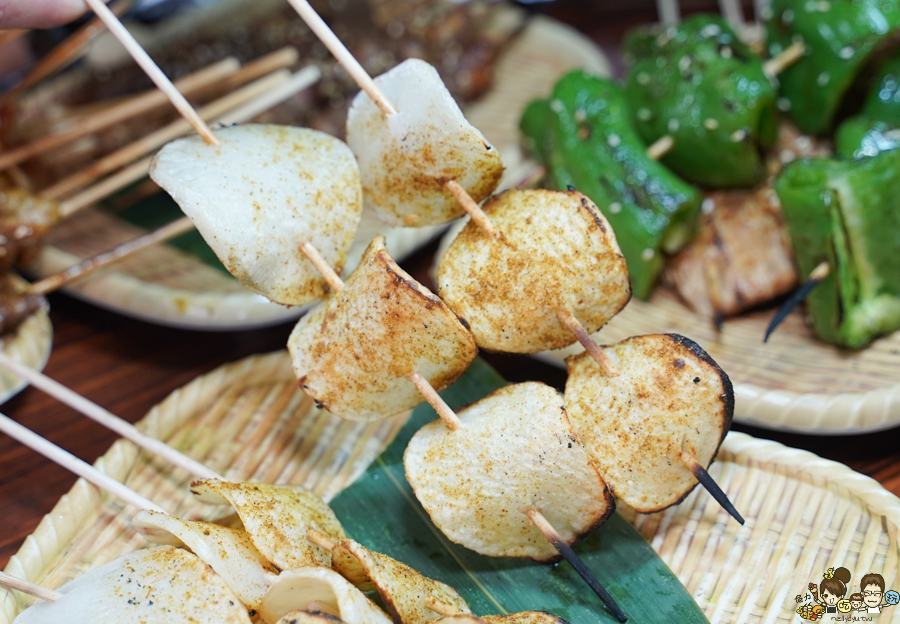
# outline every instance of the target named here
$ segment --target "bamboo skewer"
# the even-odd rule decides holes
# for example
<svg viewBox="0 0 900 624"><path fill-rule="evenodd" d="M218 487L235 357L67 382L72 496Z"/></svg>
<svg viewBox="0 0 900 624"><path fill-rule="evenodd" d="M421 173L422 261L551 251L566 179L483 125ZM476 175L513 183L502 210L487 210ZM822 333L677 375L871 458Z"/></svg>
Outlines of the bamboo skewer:
<svg viewBox="0 0 900 624"><path fill-rule="evenodd" d="M611 612L615 615L619 622L626 622L628 618L609 593L599 582L593 574L547 520L539 510L532 508L525 513L531 522L539 529L558 551L572 566L591 588Z"/></svg>
<svg viewBox="0 0 900 624"><path fill-rule="evenodd" d="M590 334L568 308L558 309L556 313L559 320L564 325L575 335L579 342L597 363L601 368L605 376L612 377L620 375L618 368L615 365L603 351Z"/></svg>
<svg viewBox="0 0 900 624"><path fill-rule="evenodd" d="M314 84L321 76L321 72L315 67L308 67L293 74L290 78L247 103L218 117L214 123L225 125L245 122L289 98L296 93ZM137 162L62 202L59 209L60 215L64 218L96 202L146 176L153 157L149 157Z"/></svg>
<svg viewBox="0 0 900 624"><path fill-rule="evenodd" d="M117 16L108 9L102 0L85 0L86 3L103 22L110 31L123 46L146 74L168 98L179 112L204 139L208 144L217 145L220 143L209 127L155 63L119 20Z"/></svg>
<svg viewBox="0 0 900 624"><path fill-rule="evenodd" d="M0 351L0 368L10 372L29 382L33 386L139 446L165 459L174 465L184 469L194 476L200 478L222 479L223 477L197 461L183 454L161 441L144 433L131 424L91 401L43 374L19 363Z"/></svg>
<svg viewBox="0 0 900 624"><path fill-rule="evenodd" d="M19 38L29 32L27 29L14 29L10 30L0 31L0 49L7 45L11 43Z"/></svg>
<svg viewBox="0 0 900 624"><path fill-rule="evenodd" d="M84 52L92 39L105 29L101 19L93 19L74 33L43 57L29 72L21 82L0 97L0 106L6 106L21 93L41 81L59 71L63 70L77 60ZM113 5L111 11L116 15L122 15L130 6L130 0L123 0Z"/></svg>
<svg viewBox="0 0 900 624"><path fill-rule="evenodd" d="M785 302L781 305L773 316L766 329L763 342L766 343L771 335L787 317L809 294L816 286L830 274L831 270L831 266L829 262L823 261L813 269L805 282L791 294Z"/></svg>
<svg viewBox="0 0 900 624"><path fill-rule="evenodd" d="M54 602L60 599L64 595L44 587L13 576L0 571L0 585L12 589L20 591L49 602Z"/></svg>
<svg viewBox="0 0 900 624"><path fill-rule="evenodd" d="M742 516L730 501L725 493L706 470L691 453L682 449L681 459L684 464L701 484L726 511L743 526L745 522Z"/></svg>
<svg viewBox="0 0 900 624"><path fill-rule="evenodd" d="M166 96L156 89L87 116L79 121L74 127L66 131L44 136L30 143L0 154L0 171L19 163L93 133L97 132L115 124L152 111L168 103ZM236 59L228 58L205 68L176 82L179 89L186 94L192 94L237 72L240 66Z"/></svg>
<svg viewBox="0 0 900 624"><path fill-rule="evenodd" d="M165 510L94 467L64 450L21 425L7 416L0 414L0 432L5 433L9 436L103 490L138 508L164 512Z"/></svg>
<svg viewBox="0 0 900 624"><path fill-rule="evenodd" d="M678 24L681 20L680 11L680 7L677 0L656 0L658 14L660 23L666 26Z"/></svg>
<svg viewBox="0 0 900 624"><path fill-rule="evenodd" d="M191 124L182 118L175 121L100 159L88 167L61 180L46 189L40 194L41 198L58 200L74 190L155 150L170 141L190 133ZM215 101L201 108L198 114L203 118L212 120L261 95L285 81L290 74L285 70L279 70Z"/></svg>
<svg viewBox="0 0 900 624"><path fill-rule="evenodd" d="M427 601L425 606L429 609L442 616L447 617L457 615L460 613L448 605L435 599L431 599Z"/></svg>

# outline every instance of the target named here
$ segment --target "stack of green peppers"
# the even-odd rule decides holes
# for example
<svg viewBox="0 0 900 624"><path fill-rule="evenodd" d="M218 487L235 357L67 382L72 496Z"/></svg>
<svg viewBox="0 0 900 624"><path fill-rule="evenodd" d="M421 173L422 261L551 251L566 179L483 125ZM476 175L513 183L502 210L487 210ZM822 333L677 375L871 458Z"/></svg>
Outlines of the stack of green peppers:
<svg viewBox="0 0 900 624"><path fill-rule="evenodd" d="M682 247L694 235L701 199L699 191L675 176L663 166L647 157L645 145L630 124L627 104L622 90L610 81L577 70L563 77L555 87L549 99L533 101L527 108L520 123L527 144L547 166L550 182L558 189L573 187L591 198L609 220L627 262L634 295L646 300L663 266L665 253L672 253Z"/></svg>
<svg viewBox="0 0 900 624"><path fill-rule="evenodd" d="M874 156L883 151L894 149L900 145L900 56L896 56L883 63L876 74L859 115L845 120L838 128L835 135L835 150L839 157L848 159Z"/></svg>
<svg viewBox="0 0 900 624"><path fill-rule="evenodd" d="M765 73L760 58L742 42L720 16L701 14L688 19L677 26L643 28L631 33L625 42L625 58L632 63L626 82L626 92L635 126L645 142L652 143L666 134L674 138L674 147L663 159L664 163L687 180L713 188L753 186L766 174L761 151L774 143L777 133L776 92Z"/></svg>
<svg viewBox="0 0 900 624"><path fill-rule="evenodd" d="M825 341L844 347L861 348L878 336L900 329L900 214L897 208L897 191L900 187L900 150L891 150L863 160L838 161L823 159L802 160L791 164L780 175L775 185L790 233L796 261L801 274L808 274L823 261L829 263L832 272L808 295L806 302L809 321L817 335Z"/></svg>
<svg viewBox="0 0 900 624"><path fill-rule="evenodd" d="M802 40L807 48L803 57L780 75L781 92L797 125L806 133L821 134L830 129L845 95L873 54L882 47L893 44L893 37L900 29L900 4L895 0L773 0L767 18L768 48L771 56L775 56L796 40Z"/></svg>

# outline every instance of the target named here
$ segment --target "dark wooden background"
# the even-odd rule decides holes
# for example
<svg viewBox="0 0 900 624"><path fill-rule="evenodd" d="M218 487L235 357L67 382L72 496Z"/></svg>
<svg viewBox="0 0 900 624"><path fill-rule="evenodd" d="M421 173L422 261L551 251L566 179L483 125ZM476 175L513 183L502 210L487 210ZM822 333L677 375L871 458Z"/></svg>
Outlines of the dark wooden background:
<svg viewBox="0 0 900 624"><path fill-rule="evenodd" d="M129 421L135 422L173 390L220 365L250 355L284 348L292 324L256 331L213 333L191 332L156 326L97 309L59 293L49 296L54 333L54 347L45 373ZM72 487L75 477L0 433L0 570L61 496ZM900 428L868 435L821 437L777 433L738 425L734 429L812 451L845 464L880 481L889 491L900 496ZM116 438L107 430L30 387L1 407L1 411L86 461L93 462ZM653 10L615 11L598 2L573 2L543 6L543 11L576 26L600 43L609 52L614 52L624 28L637 23L656 19ZM489 355L485 356L509 381L542 380L561 389L565 380L564 371L521 356ZM427 273L435 248L433 244L402 263L415 276L428 285Z"/></svg>

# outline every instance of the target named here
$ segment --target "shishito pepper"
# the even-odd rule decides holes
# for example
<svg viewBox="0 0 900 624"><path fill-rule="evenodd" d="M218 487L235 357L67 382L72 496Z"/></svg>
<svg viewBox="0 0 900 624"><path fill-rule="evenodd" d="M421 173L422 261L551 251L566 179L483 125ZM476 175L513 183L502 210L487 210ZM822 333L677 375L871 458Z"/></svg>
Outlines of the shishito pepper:
<svg viewBox="0 0 900 624"><path fill-rule="evenodd" d="M562 78L557 84L549 99L531 102L520 121L526 141L547 166L550 182L559 190L571 186L591 198L609 220L627 263L634 295L640 298L647 298L664 262L663 254L677 251L694 235L702 195L698 190L681 180L663 166L646 156L646 147L629 123L628 107L621 89L611 82L576 70Z"/></svg>
<svg viewBox="0 0 900 624"><path fill-rule="evenodd" d="M731 27L719 16L702 14L686 20L677 26L651 28L630 35L626 42L627 55L634 60L626 81L626 92L635 126L645 141L651 143L665 135L673 136L675 147L662 159L665 164L688 180L709 187L730 187L751 186L763 178L765 171L761 150L774 144L777 133L776 92L765 73L760 58L738 39Z"/></svg>
<svg viewBox="0 0 900 624"><path fill-rule="evenodd" d="M895 0L773 0L767 22L768 48L770 56L775 56L797 40L802 40L807 48L803 57L780 74L781 93L788 103L790 114L805 133L820 134L830 129L844 96L874 52L884 45L893 44L892 37L900 28L900 4Z"/></svg>
<svg viewBox="0 0 900 624"><path fill-rule="evenodd" d="M900 186L900 150L892 150L861 160L838 161L823 159L799 160L785 168L775 185L789 230L796 262L801 274L807 275L823 261L829 263L831 273L806 297L807 318L816 334L825 341L844 347L861 348L878 336L900 328L900 220L900 210L896 209L897 190Z"/></svg>

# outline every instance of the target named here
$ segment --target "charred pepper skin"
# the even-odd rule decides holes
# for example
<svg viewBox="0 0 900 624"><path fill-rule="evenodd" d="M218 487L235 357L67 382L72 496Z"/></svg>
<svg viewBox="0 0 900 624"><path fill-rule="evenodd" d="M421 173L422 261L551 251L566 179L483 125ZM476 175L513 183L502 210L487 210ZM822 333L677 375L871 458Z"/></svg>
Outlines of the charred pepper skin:
<svg viewBox="0 0 900 624"><path fill-rule="evenodd" d="M799 273L808 275L820 262L827 261L832 269L829 274L806 298L807 319L815 332L824 341L843 347L860 349L879 336L900 329L900 283L896 278L900 271L900 212L895 208L896 190L900 185L900 150L892 150L862 160L838 161L827 159L799 160L785 168L775 185L790 234Z"/></svg>
<svg viewBox="0 0 900 624"><path fill-rule="evenodd" d="M845 95L871 57L880 47L892 44L892 40L900 28L900 4L895 0L773 0L767 16L768 50L770 56L775 56L797 40L803 41L807 48L803 57L779 75L781 94L786 100L791 115L802 131L811 134L822 134L830 130Z"/></svg>
<svg viewBox="0 0 900 624"><path fill-rule="evenodd" d="M761 59L742 43L724 19L714 15L697 15L676 26L656 27L630 34L626 42L626 57L635 59L626 79L626 92L635 126L645 141L649 144L666 135L674 137L674 148L662 159L666 165L689 181L711 188L753 186L765 176L765 168L761 151L775 143L777 131L777 97L775 89L765 74Z"/></svg>
<svg viewBox="0 0 900 624"><path fill-rule="evenodd" d="M646 147L630 124L627 103L620 88L608 81L577 70L565 76L557 84L549 99L533 101L527 108L520 123L526 145L546 164L551 185L561 190L571 186L591 198L609 220L627 263L634 296L647 299L663 266L665 253L677 251L695 234L701 199L699 190L684 182L663 166L646 156Z"/></svg>

